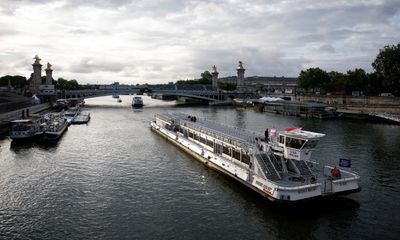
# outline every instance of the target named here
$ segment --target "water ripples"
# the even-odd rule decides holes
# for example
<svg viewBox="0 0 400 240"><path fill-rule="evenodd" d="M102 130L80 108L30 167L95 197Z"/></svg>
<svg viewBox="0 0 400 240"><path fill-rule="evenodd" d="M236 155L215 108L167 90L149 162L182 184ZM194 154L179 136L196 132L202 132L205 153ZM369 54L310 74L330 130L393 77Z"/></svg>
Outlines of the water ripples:
<svg viewBox="0 0 400 240"><path fill-rule="evenodd" d="M149 105L141 112L133 112L128 104L129 96L123 96L123 104L112 103L109 108L101 106L116 99L104 98L98 101L95 107L90 107L92 119L88 125L71 126L68 131L58 143L50 144L37 143L26 146L10 146L9 140L0 140L0 238L31 239L180 239L253 239L257 238L280 239L300 239L329 238L334 234L339 238L351 237L360 239L378 237L393 240L397 235L394 223L400 221L393 213L399 210L399 155L400 131L398 127L349 121L323 121L290 117L223 108L218 109L203 107L173 108L160 104L153 100L145 98ZM180 111L226 123L262 132L272 125L278 128L303 125L305 129L325 132L327 136L314 153L315 158L327 163L335 162L341 157L352 159L352 163L362 176L363 191L348 198L338 199L309 207L283 208L267 202L256 194L227 177L209 169L149 130L148 121L159 111Z"/></svg>

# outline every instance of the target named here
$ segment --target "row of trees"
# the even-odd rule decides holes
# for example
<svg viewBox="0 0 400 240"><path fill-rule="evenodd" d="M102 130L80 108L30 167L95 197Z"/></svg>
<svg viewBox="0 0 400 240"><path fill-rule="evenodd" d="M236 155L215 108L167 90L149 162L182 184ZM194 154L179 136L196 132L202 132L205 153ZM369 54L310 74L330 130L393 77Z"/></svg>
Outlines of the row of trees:
<svg viewBox="0 0 400 240"><path fill-rule="evenodd" d="M359 69L350 70L345 73L336 72L336 71L327 72L319 68L311 68L301 71L298 80L299 87L308 90L320 89L326 92L344 92L348 94L354 91L361 91L365 94L370 95L375 95L384 92L390 92L399 95L400 93L400 42L398 45L386 46L382 49L380 51L372 65L375 71L372 73L366 73L364 69Z"/></svg>
<svg viewBox="0 0 400 240"><path fill-rule="evenodd" d="M81 89L81 84L80 86L76 79L71 80L67 80L63 78L58 78L58 79L53 81L54 86L55 84L56 89L61 90L76 90Z"/></svg>
<svg viewBox="0 0 400 240"><path fill-rule="evenodd" d="M212 84L212 76L210 72L208 71L203 71L205 72L201 73L201 77L200 79L188 80L179 80L174 83L178 85L185 84L202 84L206 85L208 84Z"/></svg>
<svg viewBox="0 0 400 240"><path fill-rule="evenodd" d="M13 76L8 75L0 77L0 86L5 87L3 86L8 86L8 82L10 81L10 85L14 88L18 88L19 89L24 88L27 83L27 81L26 77L20 76L19 75Z"/></svg>

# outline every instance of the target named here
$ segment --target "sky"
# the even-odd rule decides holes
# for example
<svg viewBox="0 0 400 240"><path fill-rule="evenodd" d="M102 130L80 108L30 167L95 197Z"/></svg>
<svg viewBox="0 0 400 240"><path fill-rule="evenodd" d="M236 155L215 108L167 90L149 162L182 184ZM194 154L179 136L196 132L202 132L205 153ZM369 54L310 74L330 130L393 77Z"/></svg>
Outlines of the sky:
<svg viewBox="0 0 400 240"><path fill-rule="evenodd" d="M199 78L201 73L216 64L220 77L236 75L237 61L242 61L246 70L245 76L276 76L297 77L300 71L312 67L319 67L328 71L337 71L344 72L350 69L362 68L369 72L373 71L371 65L380 49L387 45L400 43L400 0L288 0L284 1L272 0L210 0L206 1L194 0L109 0L0 0L0 75L21 75L29 77L32 71L33 57L38 54L44 67L48 61L54 66L53 78L75 79L82 83L110 84L117 81L124 84L165 83L172 81Z"/></svg>

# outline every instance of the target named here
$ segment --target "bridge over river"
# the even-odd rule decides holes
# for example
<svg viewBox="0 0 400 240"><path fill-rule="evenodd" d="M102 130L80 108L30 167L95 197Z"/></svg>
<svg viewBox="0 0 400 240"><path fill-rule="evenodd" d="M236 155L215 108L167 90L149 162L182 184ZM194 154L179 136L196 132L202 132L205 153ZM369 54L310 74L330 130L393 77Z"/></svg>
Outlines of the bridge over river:
<svg viewBox="0 0 400 240"><path fill-rule="evenodd" d="M121 89L117 88L101 89L70 90L63 91L59 97L64 98L84 98L84 99L104 96L119 95L132 95L142 93L146 93L154 98L162 100L177 100L190 101L215 102L224 101L228 99L241 98L254 98L254 93L242 91L220 91L212 90L211 85L174 85L157 85L141 87L132 87Z"/></svg>

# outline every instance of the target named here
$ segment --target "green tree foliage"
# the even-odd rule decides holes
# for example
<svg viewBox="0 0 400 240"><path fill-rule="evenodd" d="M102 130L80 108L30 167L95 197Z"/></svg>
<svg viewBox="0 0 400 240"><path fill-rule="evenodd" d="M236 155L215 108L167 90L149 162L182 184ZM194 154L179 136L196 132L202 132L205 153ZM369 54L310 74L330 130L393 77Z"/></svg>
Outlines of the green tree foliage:
<svg viewBox="0 0 400 240"><path fill-rule="evenodd" d="M371 73L367 74L368 82L368 83L365 89L365 93L369 95L377 95L383 92L384 92L383 84L384 80L384 79L383 75L377 72L373 72L375 73Z"/></svg>
<svg viewBox="0 0 400 240"><path fill-rule="evenodd" d="M56 89L61 90L75 90L82 89L81 85L79 85L77 81L73 79L74 80L66 80L63 78L59 78L56 82L55 80L55 85Z"/></svg>
<svg viewBox="0 0 400 240"><path fill-rule="evenodd" d="M200 79L188 80L179 80L175 83L178 85L185 84L203 84L205 85L212 84L212 76L210 72L208 71L203 71L205 72L201 73L201 77Z"/></svg>
<svg viewBox="0 0 400 240"><path fill-rule="evenodd" d="M366 73L365 70L358 68L346 72L348 73L341 73L334 71L327 73L325 71L318 68L311 68L301 71L298 80L298 86L307 90L319 88L324 90L327 92L344 92L349 94L353 91L362 91L368 95L376 95L383 92L390 92L400 96L400 43L396 45L386 46L382 49L380 51L372 65L375 70L375 73Z"/></svg>
<svg viewBox="0 0 400 240"><path fill-rule="evenodd" d="M223 82L218 82L218 88L222 90L231 91L236 90L237 84L233 83Z"/></svg>
<svg viewBox="0 0 400 240"><path fill-rule="evenodd" d="M206 70L207 71L204 71L201 75L201 80L202 82L206 82L210 84L212 83L212 76L210 72Z"/></svg>
<svg viewBox="0 0 400 240"><path fill-rule="evenodd" d="M28 83L26 77L21 76L17 75L13 76L7 75L6 76L0 77L0 86L8 86L8 80L10 80L11 86L15 88L21 88L25 87Z"/></svg>
<svg viewBox="0 0 400 240"><path fill-rule="evenodd" d="M327 72L319 68L309 68L309 69L301 71L298 80L299 87L303 88L307 90L309 89L322 88L324 89L329 87L330 83L330 78Z"/></svg>
<svg viewBox="0 0 400 240"><path fill-rule="evenodd" d="M377 73L382 74L383 80L382 86L384 91L389 92L393 92L399 95L400 91L400 42L396 45L389 45L380 50L375 60L372 64L373 68L375 69Z"/></svg>
<svg viewBox="0 0 400 240"><path fill-rule="evenodd" d="M328 74L330 78L330 84L328 85L329 87L328 89L324 89L328 92L339 92L344 90L342 89L345 89L347 81L347 76L344 74L339 72L333 71L332 71L328 73Z"/></svg>
<svg viewBox="0 0 400 240"><path fill-rule="evenodd" d="M346 89L345 87L346 92L357 91L365 91L368 84L368 79L366 73L363 69L355 69L354 71L350 70L347 73L347 80Z"/></svg>

